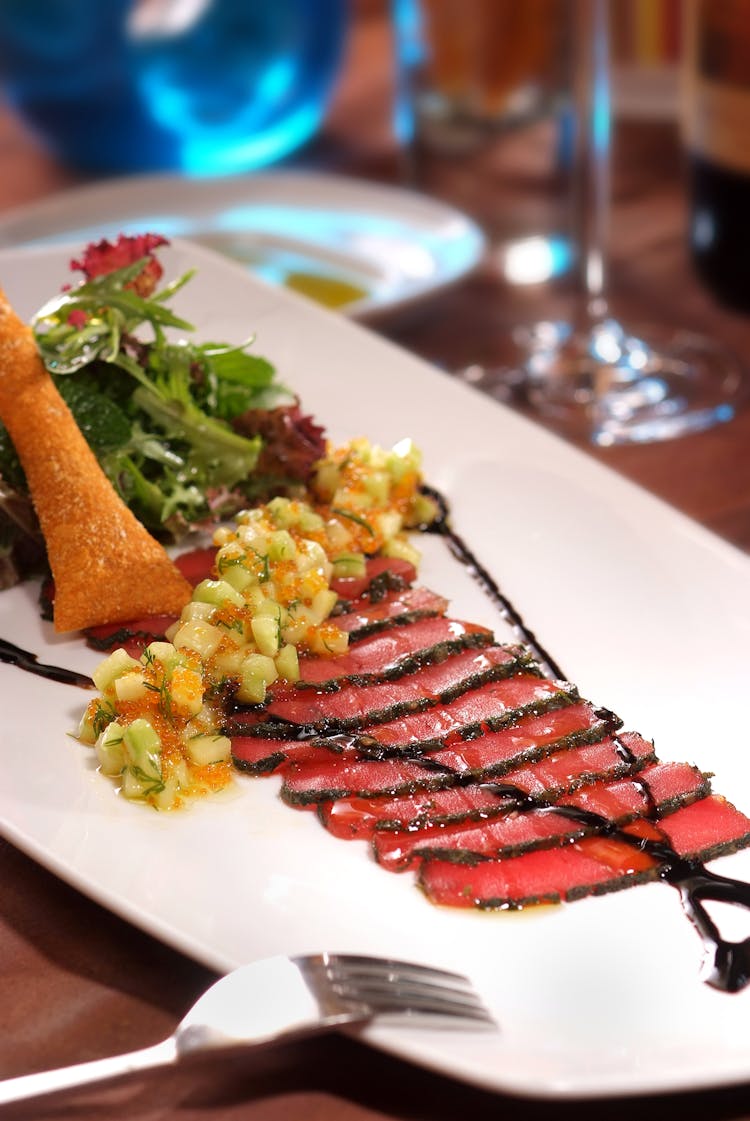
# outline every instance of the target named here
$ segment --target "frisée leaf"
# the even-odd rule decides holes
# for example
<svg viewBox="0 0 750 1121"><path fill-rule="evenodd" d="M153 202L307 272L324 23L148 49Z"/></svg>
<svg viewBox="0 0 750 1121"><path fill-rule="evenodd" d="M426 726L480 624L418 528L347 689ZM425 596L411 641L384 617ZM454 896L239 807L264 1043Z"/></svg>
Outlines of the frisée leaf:
<svg viewBox="0 0 750 1121"><path fill-rule="evenodd" d="M176 541L192 530L235 513L260 496L293 492L306 482L314 461L325 451L321 428L286 422L284 416L300 416L297 397L278 380L273 364L252 351L253 335L242 344L193 340L194 326L169 307L171 299L195 276L192 269L158 288L164 270L153 251L166 242L160 236L146 234L91 245L72 267L84 271L84 280L49 300L36 315L32 325L41 357L99 462L121 497L152 533L166 541ZM0 476L17 494L26 495L25 479L8 434L0 424ZM274 438L283 429L288 433L291 455ZM250 426L246 418L259 415L268 419ZM275 433L269 446L263 432Z"/></svg>

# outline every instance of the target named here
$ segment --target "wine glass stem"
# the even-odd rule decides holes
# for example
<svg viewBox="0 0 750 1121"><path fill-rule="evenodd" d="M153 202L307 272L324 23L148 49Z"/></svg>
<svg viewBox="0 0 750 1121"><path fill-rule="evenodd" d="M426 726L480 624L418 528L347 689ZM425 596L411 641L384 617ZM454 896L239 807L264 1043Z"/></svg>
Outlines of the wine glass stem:
<svg viewBox="0 0 750 1121"><path fill-rule="evenodd" d="M584 319L584 328L588 330L607 316L607 251L610 198L610 145L611 123L609 51L609 0L573 0L575 12L574 27L574 73L575 147L573 169L573 231L577 248L578 289L580 297L579 315Z"/></svg>

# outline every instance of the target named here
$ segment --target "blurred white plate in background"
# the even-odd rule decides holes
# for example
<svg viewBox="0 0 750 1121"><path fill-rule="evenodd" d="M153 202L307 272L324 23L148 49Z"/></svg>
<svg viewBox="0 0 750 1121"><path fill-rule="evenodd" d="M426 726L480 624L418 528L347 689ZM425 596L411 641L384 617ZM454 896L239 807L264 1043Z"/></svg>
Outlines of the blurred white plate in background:
<svg viewBox="0 0 750 1121"><path fill-rule="evenodd" d="M229 178L191 179L170 175L119 178L71 189L5 213L0 220L0 247L85 242L124 233L157 232L167 237L185 237L223 253L269 281L291 287L357 318L370 317L411 303L461 279L478 263L484 248L483 234L470 218L440 202L415 192L339 176L311 173L283 172Z"/></svg>

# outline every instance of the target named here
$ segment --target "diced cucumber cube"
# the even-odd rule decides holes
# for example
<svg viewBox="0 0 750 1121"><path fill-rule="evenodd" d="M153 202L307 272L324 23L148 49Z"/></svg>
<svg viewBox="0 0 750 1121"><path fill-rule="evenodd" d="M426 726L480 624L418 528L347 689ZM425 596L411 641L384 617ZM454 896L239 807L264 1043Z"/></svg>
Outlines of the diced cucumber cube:
<svg viewBox="0 0 750 1121"><path fill-rule="evenodd" d="M242 596L226 579L212 580L207 579L200 582L193 591L193 600L211 604L216 607L220 607L227 602L238 607L244 606L244 600Z"/></svg>
<svg viewBox="0 0 750 1121"><path fill-rule="evenodd" d="M343 553L333 558L333 576L341 578L352 577L360 577L365 575L366 571L366 560L364 554L360 553Z"/></svg>
<svg viewBox="0 0 750 1121"><path fill-rule="evenodd" d="M403 537L394 537L388 541L386 541L382 549L382 553L386 556L402 559L418 567L421 557L419 551L414 547Z"/></svg>
<svg viewBox="0 0 750 1121"><path fill-rule="evenodd" d="M213 673L214 677L218 675L221 677L232 678L240 676L242 663L247 653L247 646L239 646L229 650L223 651L215 655L212 662Z"/></svg>
<svg viewBox="0 0 750 1121"><path fill-rule="evenodd" d="M343 488L334 495L332 506L336 508L358 516L362 520L366 520L366 514L373 504L368 494L364 490Z"/></svg>
<svg viewBox="0 0 750 1121"><path fill-rule="evenodd" d="M188 739L185 746L190 761L197 766L205 766L218 762L228 761L231 756L231 740L224 736L216 734L199 734Z"/></svg>
<svg viewBox="0 0 750 1121"><path fill-rule="evenodd" d="M240 532L242 543L249 555L255 554L256 558L262 558L267 556L268 552L268 539L266 535L258 532L256 527L241 527Z"/></svg>
<svg viewBox="0 0 750 1121"><path fill-rule="evenodd" d="M299 680L299 662L297 649L293 644L289 643L282 647L275 659L275 663L279 676L290 682L295 682Z"/></svg>
<svg viewBox="0 0 750 1121"><path fill-rule="evenodd" d="M374 505L385 505L389 499L391 482L389 475L385 472L375 471L365 477L364 482L365 488Z"/></svg>
<svg viewBox="0 0 750 1121"><path fill-rule="evenodd" d="M376 445L372 445L367 437L361 436L353 438L350 442L351 453L364 464L369 464L373 458L380 450Z"/></svg>
<svg viewBox="0 0 750 1121"><path fill-rule="evenodd" d="M268 556L270 561L274 563L291 561L295 558L297 550L295 542L290 533L284 529L280 529L271 534L269 538Z"/></svg>
<svg viewBox="0 0 750 1121"><path fill-rule="evenodd" d="M173 636L172 641L178 650L187 649L192 650L205 661L214 654L225 635L221 629L199 619L194 619L181 624Z"/></svg>
<svg viewBox="0 0 750 1121"><path fill-rule="evenodd" d="M340 477L340 471L338 466L330 460L324 460L318 464L315 471L314 482L315 491L319 494L324 501L330 501L338 488Z"/></svg>
<svg viewBox="0 0 750 1121"><path fill-rule="evenodd" d="M266 601L266 593L265 591L266 585L262 586L256 584L247 588L244 593L246 606L249 607L252 613L256 613Z"/></svg>
<svg viewBox="0 0 750 1121"><path fill-rule="evenodd" d="M305 601L312 602L313 598L320 591L328 589L328 580L326 574L318 569L312 569L299 577L296 585L299 598Z"/></svg>
<svg viewBox="0 0 750 1121"><path fill-rule="evenodd" d="M247 590L257 585L257 575L243 564L235 564L222 571L222 578L241 595L244 601Z"/></svg>
<svg viewBox="0 0 750 1121"><path fill-rule="evenodd" d="M296 557L297 570L302 574L312 569L319 569L323 571L330 570L330 563L324 549L319 543L309 539L301 539L298 545Z"/></svg>
<svg viewBox="0 0 750 1121"><path fill-rule="evenodd" d="M145 718L139 717L124 729L123 738L126 755L129 761L146 779L161 780L162 775L161 766L161 741L158 733L151 723Z"/></svg>
<svg viewBox="0 0 750 1121"><path fill-rule="evenodd" d="M312 628L306 637L309 647L313 653L324 655L337 655L345 652L348 647L348 634L330 623L325 623L321 626Z"/></svg>
<svg viewBox="0 0 750 1121"><path fill-rule="evenodd" d="M122 648L118 648L109 655L97 668L93 674L93 681L99 692L106 693L117 677L126 672L141 668L139 662L133 658Z"/></svg>
<svg viewBox="0 0 750 1121"><path fill-rule="evenodd" d="M222 547L217 550L215 561L215 566L219 578L223 578L226 570L237 564L241 564L244 561L245 551L240 542L230 537Z"/></svg>
<svg viewBox="0 0 750 1121"><path fill-rule="evenodd" d="M180 619L185 622L196 619L210 622L214 615L217 609L216 605L210 603L191 600L181 611Z"/></svg>
<svg viewBox="0 0 750 1121"><path fill-rule="evenodd" d="M269 598L264 598L258 605L255 614L261 616L266 616L271 617L280 623L286 619L287 613L286 609L278 602Z"/></svg>
<svg viewBox="0 0 750 1121"><path fill-rule="evenodd" d="M403 522L401 514L394 510L387 510L374 516L375 529L380 533L385 541L396 536L401 531Z"/></svg>
<svg viewBox="0 0 750 1121"><path fill-rule="evenodd" d="M163 785L161 789L157 790L151 794L152 801L155 808L161 811L166 811L174 808L179 804L180 784L177 778L172 774Z"/></svg>
<svg viewBox="0 0 750 1121"><path fill-rule="evenodd" d="M141 799L145 796L146 786L144 782L127 766L122 774L122 779L121 792L127 799Z"/></svg>
<svg viewBox="0 0 750 1121"><path fill-rule="evenodd" d="M98 704L92 703L86 709L81 719L76 733L76 737L81 743L92 746L96 743L98 737L95 731L94 723L100 710Z"/></svg>
<svg viewBox="0 0 750 1121"><path fill-rule="evenodd" d="M137 671L127 672L116 678L113 684L116 698L118 702L125 703L141 700L147 695L148 687L140 665Z"/></svg>
<svg viewBox="0 0 750 1121"><path fill-rule="evenodd" d="M405 438L394 446L392 450L387 454L385 459L386 467L395 482L399 482L409 473L418 473L421 468L421 453L409 438Z"/></svg>
<svg viewBox="0 0 750 1121"><path fill-rule="evenodd" d="M264 516L263 510L258 507L254 507L239 512L235 517L235 521L241 526L250 526L263 520Z"/></svg>
<svg viewBox="0 0 750 1121"><path fill-rule="evenodd" d="M279 647L280 628L278 619L270 615L257 615L251 621L251 628L255 642L260 653L272 658L277 654Z"/></svg>
<svg viewBox="0 0 750 1121"><path fill-rule="evenodd" d="M170 670L181 658L173 644L169 642L159 641L153 641L147 646L140 661L145 665L152 661L156 662Z"/></svg>
<svg viewBox="0 0 750 1121"><path fill-rule="evenodd" d="M439 509L437 503L429 496L425 494L417 493L413 498L410 503L407 519L407 524L413 526L430 524L439 516Z"/></svg>
<svg viewBox="0 0 750 1121"><path fill-rule="evenodd" d="M336 518L333 518L326 522L326 533L331 550L343 550L348 547L352 539L352 534L350 530L343 521Z"/></svg>
<svg viewBox="0 0 750 1121"><path fill-rule="evenodd" d="M275 582L269 578L261 578L260 585L260 589L262 593L263 600L267 600L278 601L279 598Z"/></svg>
<svg viewBox="0 0 750 1121"><path fill-rule="evenodd" d="M190 774L188 766L184 758L172 761L171 772L169 781L174 781L179 789L187 789L190 784Z"/></svg>
<svg viewBox="0 0 750 1121"><path fill-rule="evenodd" d="M311 624L311 621L306 610L300 610L291 615L288 622L282 629L282 640L288 644L296 644L301 642Z"/></svg>
<svg viewBox="0 0 750 1121"><path fill-rule="evenodd" d="M317 513L304 504L301 504L298 517L298 527L301 533L312 533L323 529L325 523L322 517Z"/></svg>
<svg viewBox="0 0 750 1121"><path fill-rule="evenodd" d="M310 614L314 623L322 623L330 614L337 602L338 598L337 594L331 589L322 589L314 595L310 608Z"/></svg>
<svg viewBox="0 0 750 1121"><path fill-rule="evenodd" d="M126 765L126 760L123 736L125 731L121 725L113 721L99 736L96 741L95 748L100 769L105 775L114 776L121 774Z"/></svg>
<svg viewBox="0 0 750 1121"><path fill-rule="evenodd" d="M183 666L176 666L173 671L169 683L169 694L174 705L183 712L191 716L196 715L203 706L203 686L202 675L196 670Z"/></svg>
<svg viewBox="0 0 750 1121"><path fill-rule="evenodd" d="M234 537L234 533L232 529L227 526L219 526L214 530L212 541L217 548L221 548L231 542Z"/></svg>
<svg viewBox="0 0 750 1121"><path fill-rule="evenodd" d="M266 688L279 676L272 658L261 654L251 653L245 659L242 666L240 683L236 695L238 700L244 703L261 703L265 700Z"/></svg>
<svg viewBox="0 0 750 1121"><path fill-rule="evenodd" d="M296 520L295 513L291 501L287 498L278 496L268 501L266 509L275 526L283 529L287 529L294 525Z"/></svg>

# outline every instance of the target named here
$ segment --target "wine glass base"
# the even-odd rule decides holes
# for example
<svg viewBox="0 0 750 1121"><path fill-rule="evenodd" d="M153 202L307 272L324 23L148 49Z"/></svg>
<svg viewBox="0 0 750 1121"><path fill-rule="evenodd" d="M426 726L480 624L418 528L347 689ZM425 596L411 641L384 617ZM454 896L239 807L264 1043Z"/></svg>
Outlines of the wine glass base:
<svg viewBox="0 0 750 1121"><path fill-rule="evenodd" d="M505 382L531 409L571 435L586 438L599 446L659 441L701 431L731 420L748 398L749 383L737 358L714 341L688 331L652 326L626 331L616 320L604 320L586 332L574 331L569 323L549 321L518 329L513 335L525 358L516 372Z"/></svg>

